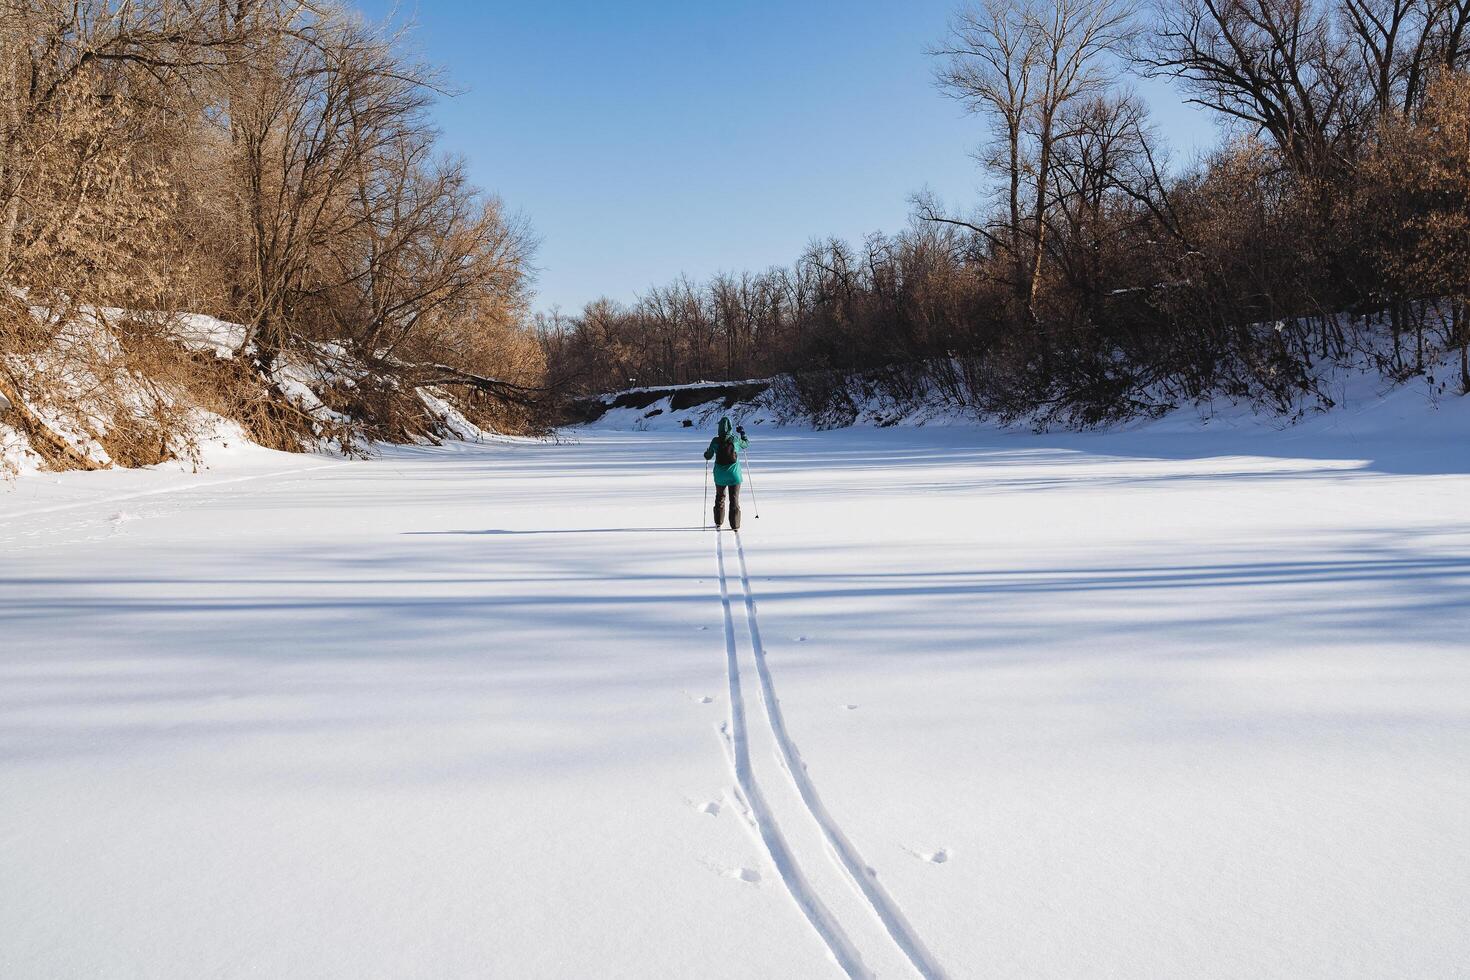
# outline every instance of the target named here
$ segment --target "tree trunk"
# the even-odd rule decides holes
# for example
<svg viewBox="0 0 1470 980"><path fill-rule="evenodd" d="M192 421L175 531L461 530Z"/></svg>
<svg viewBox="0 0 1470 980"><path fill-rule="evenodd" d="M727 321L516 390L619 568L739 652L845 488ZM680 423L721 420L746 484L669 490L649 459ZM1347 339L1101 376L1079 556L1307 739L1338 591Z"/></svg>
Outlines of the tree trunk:
<svg viewBox="0 0 1470 980"><path fill-rule="evenodd" d="M0 204L4 205L0 218L0 285L8 284L13 245L19 217L19 162L16 157L20 146L21 102L24 83L21 44L18 25L0 24Z"/></svg>
<svg viewBox="0 0 1470 980"><path fill-rule="evenodd" d="M1027 310L1033 324L1037 323L1036 303L1041 275L1044 251L1046 226L1045 211L1049 189L1048 182L1051 152L1051 139L1044 137L1041 143L1036 188L1036 207L1035 230L1027 286Z"/></svg>
<svg viewBox="0 0 1470 980"><path fill-rule="evenodd" d="M1460 354L1461 386L1462 393L1470 395L1470 316L1466 315L1466 304L1464 300L1456 302L1455 308L1458 343Z"/></svg>
<svg viewBox="0 0 1470 980"><path fill-rule="evenodd" d="M3 204L3 209L0 213L0 284L9 283L14 240L18 225L20 203L17 153L19 149L19 107L15 103L15 93L0 92L0 99L6 100L0 132L0 200Z"/></svg>
<svg viewBox="0 0 1470 980"><path fill-rule="evenodd" d="M1424 326L1425 310L1421 305L1415 317L1416 357L1416 371L1422 374L1424 370Z"/></svg>
<svg viewBox="0 0 1470 980"><path fill-rule="evenodd" d="M1008 123L1009 157L1009 176L1010 244L1015 274L1014 292L1018 299L1029 305L1029 290L1026 284L1026 266L1021 244L1024 236L1020 200L1021 176L1020 145L1021 137L1019 120Z"/></svg>
<svg viewBox="0 0 1470 980"><path fill-rule="evenodd" d="M3 213L0 213L0 283L8 283L10 278L9 273L15 233L18 227L19 207L18 196L8 195L9 199L5 203ZM4 188L0 187L0 197L7 196ZM0 185L7 182L0 178Z"/></svg>
<svg viewBox="0 0 1470 980"><path fill-rule="evenodd" d="M106 468L104 464L98 463L77 450L57 435L30 411L22 398L19 385L0 378L0 393L11 405L5 421L23 434L30 446L52 470L94 470Z"/></svg>
<svg viewBox="0 0 1470 980"><path fill-rule="evenodd" d="M1395 372L1402 371L1402 350L1401 337L1403 318L1403 305L1402 301L1395 299L1390 307L1390 316L1393 350L1393 368Z"/></svg>

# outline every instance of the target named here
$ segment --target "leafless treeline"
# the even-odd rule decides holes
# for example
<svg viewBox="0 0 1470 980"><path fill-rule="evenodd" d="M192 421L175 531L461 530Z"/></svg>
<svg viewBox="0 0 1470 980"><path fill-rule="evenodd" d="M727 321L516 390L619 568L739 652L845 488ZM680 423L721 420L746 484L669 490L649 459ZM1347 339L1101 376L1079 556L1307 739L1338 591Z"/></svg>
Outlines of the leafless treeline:
<svg viewBox="0 0 1470 980"><path fill-rule="evenodd" d="M1388 367L1406 373L1424 369L1429 347L1459 348L1463 386L1469 389L1470 189L1470 0L988 0L960 11L935 53L938 82L989 128L980 158L995 195L973 211L957 213L919 195L911 230L853 248L833 241L813 246L792 268L655 290L627 309L603 301L542 330L553 364L581 371L592 388L824 368L858 369L958 355L979 405L1003 412L1049 410L1083 422L1142 411L1169 400L1216 392L1260 398L1286 408L1310 386L1314 363L1343 356L1368 339L1363 323L1382 321L1393 342ZM1181 94L1212 111L1222 124L1221 143L1205 160L1177 167L1129 80L1147 74L1167 76Z"/></svg>
<svg viewBox="0 0 1470 980"><path fill-rule="evenodd" d="M330 340L372 367L376 380L356 396L391 416L393 393L430 379L495 392L493 379L536 384L543 369L540 350L523 327L532 239L499 202L470 186L462 164L439 153L426 109L441 85L434 71L407 56L400 37L329 0L0 0L0 332L0 384L14 389L39 382L13 369L17 355L63 362L82 348L64 343L77 308L204 311L248 326L236 361L259 381L285 353L308 358ZM24 300L53 314L39 321L19 307ZM45 393L22 391L18 400L32 405Z"/></svg>
<svg viewBox="0 0 1470 980"><path fill-rule="evenodd" d="M858 250L837 239L812 244L794 265L757 274L721 275L704 284L683 280L652 290L627 309L604 299L591 303L577 317L541 317L543 341L554 364L574 368L585 390L604 390L608 385L661 384L701 378L740 378L791 369L793 365L856 367L881 359L970 345L979 338L961 332L984 312L973 305L979 297L967 282L948 274L966 242L950 228L918 227L896 238L873 236Z"/></svg>

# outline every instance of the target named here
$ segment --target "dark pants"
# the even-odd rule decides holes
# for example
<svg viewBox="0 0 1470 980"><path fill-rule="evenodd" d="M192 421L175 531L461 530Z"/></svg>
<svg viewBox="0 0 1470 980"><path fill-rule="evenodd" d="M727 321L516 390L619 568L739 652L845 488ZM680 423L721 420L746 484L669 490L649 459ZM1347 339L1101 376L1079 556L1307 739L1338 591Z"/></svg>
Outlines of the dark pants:
<svg viewBox="0 0 1470 980"><path fill-rule="evenodd" d="M722 526L724 520L726 505L726 496L727 490L729 495L730 515L730 525L732 529L739 530L741 523L741 513L739 501L740 485L736 485L728 487L717 486L716 491L714 511L714 522L716 527Z"/></svg>

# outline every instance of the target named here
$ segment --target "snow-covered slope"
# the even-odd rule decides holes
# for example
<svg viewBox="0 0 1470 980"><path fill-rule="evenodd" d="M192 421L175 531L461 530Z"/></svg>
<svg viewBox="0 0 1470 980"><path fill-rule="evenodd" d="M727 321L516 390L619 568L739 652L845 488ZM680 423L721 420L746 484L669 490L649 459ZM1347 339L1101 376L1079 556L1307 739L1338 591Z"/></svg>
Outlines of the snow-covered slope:
<svg viewBox="0 0 1470 980"><path fill-rule="evenodd" d="M1459 977L1470 958L1470 658L1470 399L1433 404L1407 387L1290 427L1184 415L1127 431L1043 434L978 426L753 429L742 539L702 530L705 432L582 431L573 442L399 448L371 461L257 457L210 476L136 472L40 475L0 497L0 975L18 980L73 976L792 977Z"/></svg>
<svg viewBox="0 0 1470 980"><path fill-rule="evenodd" d="M898 399L881 384L854 375L844 382L843 410L828 419L812 419L804 411L791 376L736 382L708 382L615 392L590 402L585 410L591 419L585 426L591 430L660 432L713 428L719 417L727 414L749 427L910 427L929 426L995 427L995 421L979 414L945 386L919 381L917 394ZM1456 406L1463 399L1452 379L1456 375L1449 357L1422 375L1398 382L1384 376L1368 358L1362 357L1344 363L1319 365L1319 394L1306 399L1290 415L1269 411L1258 404L1220 399L1182 406L1155 418L1142 418L1112 426L1115 430L1202 431L1211 427L1280 429L1306 423L1310 427L1367 426L1379 432L1458 418ZM1011 427L1033 428L1036 420L1019 419Z"/></svg>
<svg viewBox="0 0 1470 980"><path fill-rule="evenodd" d="M82 315L59 330L54 352L37 358L5 357L9 367L19 379L31 379L47 398L24 403L30 423L77 455L76 463L101 468L129 465L129 461L115 459L104 443L108 433L133 417L160 426L158 438L167 444L168 467L206 469L251 437L241 425L191 400L190 390L176 378L150 376L125 354L116 332L124 321L146 317L150 329L185 350L224 360L233 358L244 336L243 326L200 314L146 316L116 309L99 309ZM329 406L325 393L331 389L348 390L360 383L368 371L338 345L324 344L309 359L287 353L278 359L264 396L283 401L282 409L299 421L304 448L338 452L360 448L366 439L358 420ZM7 477L38 472L46 466L45 454L7 402L0 406L0 486ZM488 436L441 394L422 389L415 392L429 432L453 438L479 440ZM159 415L171 416L160 425Z"/></svg>

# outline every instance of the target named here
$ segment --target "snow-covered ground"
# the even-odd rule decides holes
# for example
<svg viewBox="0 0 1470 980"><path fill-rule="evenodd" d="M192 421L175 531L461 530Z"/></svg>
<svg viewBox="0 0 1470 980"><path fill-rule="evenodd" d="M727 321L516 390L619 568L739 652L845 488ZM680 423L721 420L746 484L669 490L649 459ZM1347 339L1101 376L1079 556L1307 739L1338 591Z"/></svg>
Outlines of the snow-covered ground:
<svg viewBox="0 0 1470 980"><path fill-rule="evenodd" d="M1108 435L1033 435L973 427L755 431L743 538L701 530L704 432L583 432L573 444L458 444L349 463L242 449L199 476L170 471L26 476L0 499L0 977L818 977L843 975L987 977L1455 977L1470 960L1470 401L1432 412L1390 400L1368 414L1345 412L1287 431L1167 423Z"/></svg>

